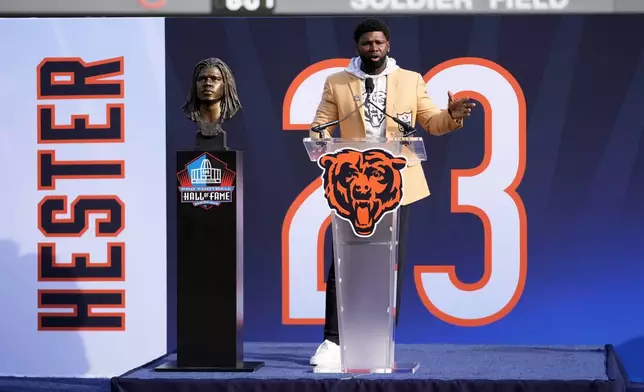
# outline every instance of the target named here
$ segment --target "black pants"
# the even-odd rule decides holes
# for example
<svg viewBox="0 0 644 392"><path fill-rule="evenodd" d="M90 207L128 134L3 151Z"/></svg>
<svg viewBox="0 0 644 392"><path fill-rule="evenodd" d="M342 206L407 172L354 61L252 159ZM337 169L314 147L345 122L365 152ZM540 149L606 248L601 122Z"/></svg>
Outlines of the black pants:
<svg viewBox="0 0 644 392"><path fill-rule="evenodd" d="M339 336L337 306L336 289L334 258L334 252L332 246L331 260L326 283L326 302L325 317L324 338L339 345ZM404 265L408 225L409 206L400 206L399 225L398 263L397 274L396 310L395 323L397 325L400 312L400 307L402 288L403 266Z"/></svg>

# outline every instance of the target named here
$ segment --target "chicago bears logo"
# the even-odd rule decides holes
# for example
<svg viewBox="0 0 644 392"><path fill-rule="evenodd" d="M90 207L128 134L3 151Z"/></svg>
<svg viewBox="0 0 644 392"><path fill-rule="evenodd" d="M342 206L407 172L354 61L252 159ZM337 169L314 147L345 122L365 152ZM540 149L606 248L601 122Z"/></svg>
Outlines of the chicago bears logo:
<svg viewBox="0 0 644 392"><path fill-rule="evenodd" d="M322 169L323 189L329 206L340 217L350 222L356 236L369 237L374 233L377 224L386 213L394 210L399 206L403 196L403 184L401 170L406 167L407 162L404 157L396 157L387 151L379 149L372 149L361 151L350 149L344 149L336 152L325 154L318 159L318 164Z"/></svg>

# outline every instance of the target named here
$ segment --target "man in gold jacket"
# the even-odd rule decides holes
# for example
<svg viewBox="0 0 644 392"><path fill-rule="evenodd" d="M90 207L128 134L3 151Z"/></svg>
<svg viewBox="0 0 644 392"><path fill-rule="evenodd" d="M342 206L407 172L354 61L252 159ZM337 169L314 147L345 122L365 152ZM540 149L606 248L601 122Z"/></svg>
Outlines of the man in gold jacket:
<svg viewBox="0 0 644 392"><path fill-rule="evenodd" d="M332 121L343 119L358 107L365 96L365 78L372 78L374 89L370 96L370 103L378 106L388 114L406 122L413 127L417 123L432 135L442 135L463 127L463 118L469 116L474 105L467 98L456 100L448 92L448 110L440 110L427 95L425 82L419 73L400 68L394 59L388 56L390 49L390 34L388 26L381 20L372 18L362 21L356 28L354 34L358 54L344 71L329 76L325 83L322 98L311 126L310 137L315 138L331 137L335 131L332 126L319 133L314 131L313 127ZM339 124L340 133L334 137L348 138L390 138L402 136L402 127L375 108L369 106L362 108ZM400 224L399 228L397 306L396 321L399 314L402 270L404 260L409 204L429 196L429 190L421 164L409 164L402 172L404 190L400 210ZM311 364L332 368L340 368L340 354L334 265L332 257L327 281L324 341L311 359Z"/></svg>

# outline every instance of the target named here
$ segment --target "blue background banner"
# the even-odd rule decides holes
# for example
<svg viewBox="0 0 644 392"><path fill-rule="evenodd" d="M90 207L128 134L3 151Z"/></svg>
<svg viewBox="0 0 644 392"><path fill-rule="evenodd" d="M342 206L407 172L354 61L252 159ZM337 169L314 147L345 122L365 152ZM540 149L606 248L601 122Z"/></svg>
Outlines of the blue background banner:
<svg viewBox="0 0 644 392"><path fill-rule="evenodd" d="M479 57L493 61L508 70L520 84L527 102L527 166L519 191L528 215L528 273L522 296L512 311L496 323L475 327L463 327L444 322L426 310L414 284L413 265L453 264L461 282L477 282L483 274L483 233L481 221L474 215L450 212L450 170L478 167L484 155L483 110L477 110L462 130L443 137L424 136L429 159L423 165L433 196L413 205L398 338L398 342L502 344L616 344L632 379L644 378L644 322L642 315L644 234L644 116L644 42L633 38L644 36L644 16L489 16L459 17L437 16L386 19L392 29L392 53L400 66L423 74L441 62L460 57ZM245 151L245 339L251 341L321 341L321 325L284 325L282 321L282 228L287 211L299 193L319 175L319 168L307 158L302 142L305 132L283 130L282 111L286 92L296 76L310 65L326 59L354 57L353 29L360 18L167 19L166 23L166 93L168 184L176 184L174 150L193 147L195 127L181 112L195 64L206 57L221 57L234 71L243 109L227 126L230 147ZM168 349L174 349L176 325L176 212L176 188L168 187ZM431 97L438 103L447 97Z"/></svg>

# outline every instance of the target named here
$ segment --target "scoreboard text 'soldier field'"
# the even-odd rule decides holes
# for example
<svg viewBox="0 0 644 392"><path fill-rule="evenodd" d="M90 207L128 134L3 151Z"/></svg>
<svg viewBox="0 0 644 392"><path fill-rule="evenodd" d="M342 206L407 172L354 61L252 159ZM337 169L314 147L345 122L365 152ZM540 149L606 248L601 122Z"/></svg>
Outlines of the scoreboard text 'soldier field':
<svg viewBox="0 0 644 392"><path fill-rule="evenodd" d="M425 10L446 11L476 11L474 0L350 0L350 4L353 9L358 11L375 10L382 10L386 9L396 11L417 11L421 12ZM569 4L569 0L489 0L487 5L490 10L549 11L564 10Z"/></svg>
<svg viewBox="0 0 644 392"><path fill-rule="evenodd" d="M640 0L123 0L117 1L91 0L22 0L13 2L0 2L0 16L149 16L238 16L242 17L280 15L358 15L383 13L392 14L538 14L603 13L644 13L644 1Z"/></svg>

